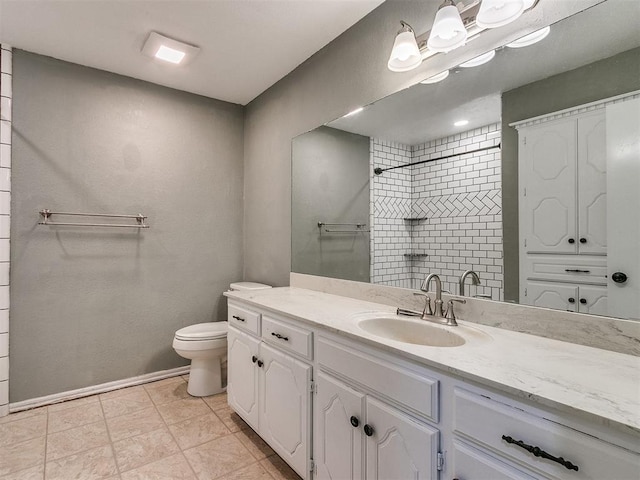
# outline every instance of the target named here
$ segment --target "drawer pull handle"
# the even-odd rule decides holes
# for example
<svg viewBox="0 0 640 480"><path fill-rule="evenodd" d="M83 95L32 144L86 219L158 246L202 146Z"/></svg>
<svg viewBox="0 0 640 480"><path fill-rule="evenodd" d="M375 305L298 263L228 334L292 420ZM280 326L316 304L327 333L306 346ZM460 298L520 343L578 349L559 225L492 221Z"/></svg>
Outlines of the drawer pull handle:
<svg viewBox="0 0 640 480"><path fill-rule="evenodd" d="M501 438L510 444L514 444L526 450L531 453L535 456L550 460L558 463L562 465L566 468L570 470L578 471L579 467L561 457L556 457L549 454L543 450L538 447L530 446L519 440L514 440L512 437L503 435Z"/></svg>
<svg viewBox="0 0 640 480"><path fill-rule="evenodd" d="M565 269L565 272L574 273L590 273L590 270L574 269Z"/></svg>
<svg viewBox="0 0 640 480"><path fill-rule="evenodd" d="M374 431L373 427L367 424L365 424L364 428L363 428L366 435L370 437L373 435Z"/></svg>
<svg viewBox="0 0 640 480"><path fill-rule="evenodd" d="M359 419L355 416L351 416L350 418L350 422L351 424L354 428L359 426Z"/></svg>
<svg viewBox="0 0 640 480"><path fill-rule="evenodd" d="M239 321L244 322L245 322L245 319L236 315L234 315L231 317Z"/></svg>
<svg viewBox="0 0 640 480"><path fill-rule="evenodd" d="M288 337L282 335L278 333L272 332L271 335L277 337L275 338L281 339L285 341L287 341L289 340Z"/></svg>

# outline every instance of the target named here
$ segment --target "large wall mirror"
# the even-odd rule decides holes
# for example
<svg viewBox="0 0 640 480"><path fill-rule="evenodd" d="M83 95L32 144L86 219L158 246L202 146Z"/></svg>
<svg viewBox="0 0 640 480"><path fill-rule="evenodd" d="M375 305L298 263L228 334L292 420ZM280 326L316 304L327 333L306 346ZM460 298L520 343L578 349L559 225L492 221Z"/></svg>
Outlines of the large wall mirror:
<svg viewBox="0 0 640 480"><path fill-rule="evenodd" d="M479 66L457 66L443 81L416 85L292 139L292 272L418 289L426 274L437 273L443 281L443 288L458 295L460 274L471 269L479 275L480 285L469 280L464 294L497 300L602 315L640 319L640 195L640 32L640 3L622 0L608 0L552 25L546 38L530 46L515 48L506 45L496 50L492 60Z"/></svg>

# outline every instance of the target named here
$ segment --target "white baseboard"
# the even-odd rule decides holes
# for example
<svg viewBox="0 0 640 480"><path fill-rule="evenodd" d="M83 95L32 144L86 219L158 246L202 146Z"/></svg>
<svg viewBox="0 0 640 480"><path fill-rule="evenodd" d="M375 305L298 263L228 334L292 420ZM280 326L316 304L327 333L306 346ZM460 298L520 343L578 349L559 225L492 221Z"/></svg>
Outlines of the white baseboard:
<svg viewBox="0 0 640 480"><path fill-rule="evenodd" d="M9 412L11 413L79 398L107 392L123 388L152 382L180 375L188 374L190 365L173 369L160 371L129 378L68 391L9 404Z"/></svg>

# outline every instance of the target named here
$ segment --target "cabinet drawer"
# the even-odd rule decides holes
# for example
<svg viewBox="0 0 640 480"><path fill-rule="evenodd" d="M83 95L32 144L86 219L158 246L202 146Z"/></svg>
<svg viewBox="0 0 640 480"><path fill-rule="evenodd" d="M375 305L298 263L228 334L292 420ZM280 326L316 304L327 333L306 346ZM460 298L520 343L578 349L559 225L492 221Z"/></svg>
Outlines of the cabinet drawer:
<svg viewBox="0 0 640 480"><path fill-rule="evenodd" d="M380 394L387 399L403 405L409 409L435 422L438 422L438 380L430 378L359 351L354 350L325 338L318 338L316 349L316 357L319 364L336 373L346 377Z"/></svg>
<svg viewBox="0 0 640 480"><path fill-rule="evenodd" d="M252 333L258 335L260 334L260 320L261 314L229 303L228 310L228 319L229 325L233 325L241 329Z"/></svg>
<svg viewBox="0 0 640 480"><path fill-rule="evenodd" d="M585 283L606 284L607 267L606 262L606 256L564 255L528 255L526 263L525 274L526 278L531 279L559 281L578 283Z"/></svg>
<svg viewBox="0 0 640 480"><path fill-rule="evenodd" d="M262 316L262 337L264 341L276 345L281 348L298 354L307 359L312 359L312 332L308 330L279 321L267 316Z"/></svg>
<svg viewBox="0 0 640 480"><path fill-rule="evenodd" d="M565 426L528 413L520 409L456 388L454 394L454 432L474 442L499 454L556 478L600 480L604 479L629 480L637 480L640 467L640 455L631 452ZM507 436L531 446L537 447L556 457L561 457L579 467L577 472L551 460L537 457L517 445L508 443L502 436Z"/></svg>
<svg viewBox="0 0 640 480"><path fill-rule="evenodd" d="M454 441L453 444L453 475L458 480L488 479L493 480L536 480L535 476L526 473L512 467L500 461L494 457L469 446L462 442Z"/></svg>

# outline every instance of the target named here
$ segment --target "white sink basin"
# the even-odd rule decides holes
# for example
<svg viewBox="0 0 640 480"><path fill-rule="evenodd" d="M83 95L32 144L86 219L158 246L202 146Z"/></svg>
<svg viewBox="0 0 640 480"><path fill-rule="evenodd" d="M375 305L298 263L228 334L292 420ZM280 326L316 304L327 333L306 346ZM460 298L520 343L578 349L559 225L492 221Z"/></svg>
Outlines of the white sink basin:
<svg viewBox="0 0 640 480"><path fill-rule="evenodd" d="M360 320L357 325L363 330L371 334L388 339L406 343L437 347L455 347L465 345L465 338L451 331L461 327L455 327L439 326L428 322L424 320L415 320L396 317L379 317Z"/></svg>

